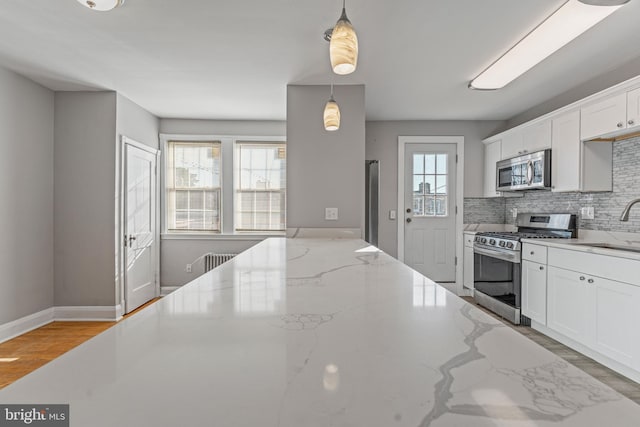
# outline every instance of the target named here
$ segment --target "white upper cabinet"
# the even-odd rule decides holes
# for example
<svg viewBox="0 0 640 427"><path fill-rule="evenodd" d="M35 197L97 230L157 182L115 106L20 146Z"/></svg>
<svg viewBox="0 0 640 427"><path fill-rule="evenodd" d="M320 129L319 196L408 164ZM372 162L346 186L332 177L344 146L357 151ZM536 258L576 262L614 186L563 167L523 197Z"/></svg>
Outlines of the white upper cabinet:
<svg viewBox="0 0 640 427"><path fill-rule="evenodd" d="M630 129L640 126L640 88L627 92L627 128Z"/></svg>
<svg viewBox="0 0 640 427"><path fill-rule="evenodd" d="M551 147L551 120L549 119L506 133L502 139L502 159L506 159L546 149Z"/></svg>
<svg viewBox="0 0 640 427"><path fill-rule="evenodd" d="M612 190L612 142L581 142L580 137L580 128L581 116L580 111L576 110L555 117L552 122L552 192L595 192Z"/></svg>
<svg viewBox="0 0 640 427"><path fill-rule="evenodd" d="M627 93L622 93L617 95L605 98L593 104L586 106L581 109L581 140L587 140L592 139L607 134L623 130L627 128Z"/></svg>
<svg viewBox="0 0 640 427"><path fill-rule="evenodd" d="M501 193L496 190L496 164L501 158L501 139L490 143L485 144L484 169L484 197L500 197Z"/></svg>

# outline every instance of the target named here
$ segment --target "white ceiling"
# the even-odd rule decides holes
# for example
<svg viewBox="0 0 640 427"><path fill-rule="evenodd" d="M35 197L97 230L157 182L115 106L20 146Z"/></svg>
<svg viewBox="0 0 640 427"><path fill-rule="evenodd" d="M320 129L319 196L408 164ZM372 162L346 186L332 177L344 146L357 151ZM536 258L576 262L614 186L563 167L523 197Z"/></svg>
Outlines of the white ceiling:
<svg viewBox="0 0 640 427"><path fill-rule="evenodd" d="M357 32L361 49L357 71L349 76L336 76L329 70L328 43L321 38L324 30L334 25L341 10L341 0L127 0L123 6L107 13L91 11L72 0L0 0L0 63L54 90L108 89L118 91L159 117L226 119L286 119L286 84L366 84L366 120L507 119L576 86L640 56L640 0L634 0L501 91L483 92L466 89L469 81L562 4L564 0L401 0L391 1L347 0L347 12Z"/></svg>

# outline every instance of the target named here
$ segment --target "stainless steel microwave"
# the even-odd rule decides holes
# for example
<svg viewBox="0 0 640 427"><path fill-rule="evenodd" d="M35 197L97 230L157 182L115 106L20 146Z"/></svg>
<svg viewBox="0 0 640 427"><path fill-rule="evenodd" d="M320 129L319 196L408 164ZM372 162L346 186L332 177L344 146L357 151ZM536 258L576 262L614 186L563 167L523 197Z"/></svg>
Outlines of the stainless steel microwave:
<svg viewBox="0 0 640 427"><path fill-rule="evenodd" d="M496 191L514 191L540 189L551 189L551 150L547 149L540 151L497 162L496 167Z"/></svg>

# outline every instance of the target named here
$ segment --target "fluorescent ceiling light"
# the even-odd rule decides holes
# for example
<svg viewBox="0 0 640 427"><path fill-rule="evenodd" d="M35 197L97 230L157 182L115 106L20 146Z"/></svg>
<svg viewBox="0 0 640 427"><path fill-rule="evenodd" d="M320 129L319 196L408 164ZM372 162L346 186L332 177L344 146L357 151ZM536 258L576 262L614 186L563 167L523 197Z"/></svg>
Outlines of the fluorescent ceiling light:
<svg viewBox="0 0 640 427"><path fill-rule="evenodd" d="M473 89L490 90L502 88L521 75L614 12L622 6L597 6L585 4L578 0L569 0L483 72L470 83L469 87Z"/></svg>

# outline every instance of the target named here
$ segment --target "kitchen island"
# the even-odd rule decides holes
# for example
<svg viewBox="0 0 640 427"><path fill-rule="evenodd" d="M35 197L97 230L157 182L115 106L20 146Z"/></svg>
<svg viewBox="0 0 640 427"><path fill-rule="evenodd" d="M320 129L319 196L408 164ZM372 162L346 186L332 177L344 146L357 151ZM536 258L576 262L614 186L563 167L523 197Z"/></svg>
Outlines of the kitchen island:
<svg viewBox="0 0 640 427"><path fill-rule="evenodd" d="M261 426L265 427L384 426L637 426L640 422L639 406L393 258L357 239L295 239L271 238L259 244L1 391L0 404L70 404L71 427L141 426Z"/></svg>

